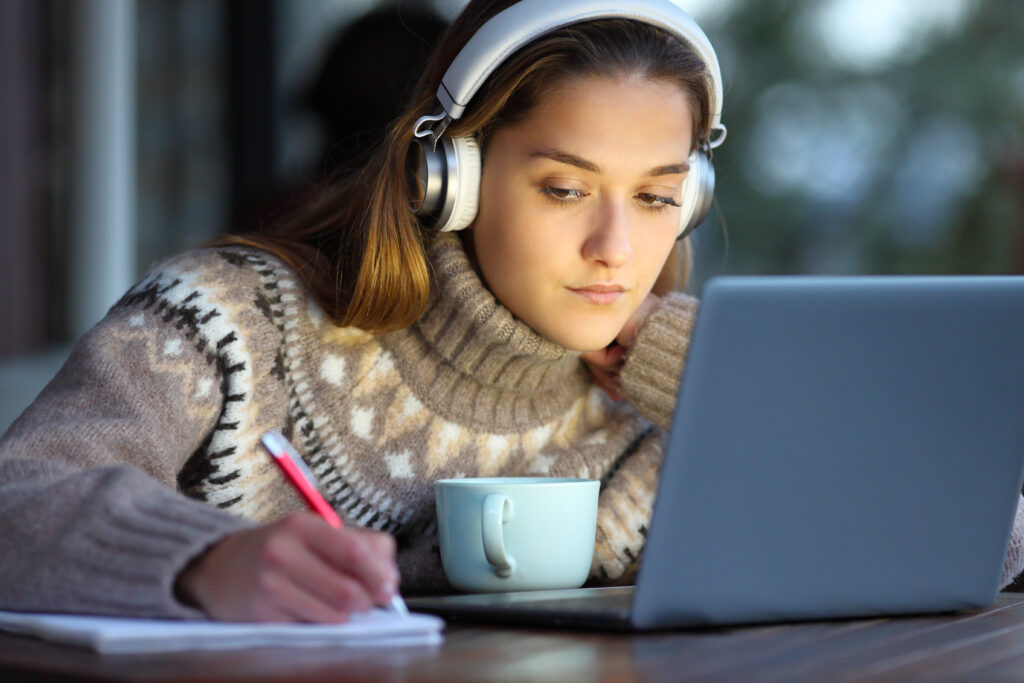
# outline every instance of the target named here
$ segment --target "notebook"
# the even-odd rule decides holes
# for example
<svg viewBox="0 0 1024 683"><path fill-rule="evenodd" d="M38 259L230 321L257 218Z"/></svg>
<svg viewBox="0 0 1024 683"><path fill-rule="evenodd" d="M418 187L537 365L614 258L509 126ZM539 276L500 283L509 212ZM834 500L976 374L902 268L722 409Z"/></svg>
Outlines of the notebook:
<svg viewBox="0 0 1024 683"><path fill-rule="evenodd" d="M443 619L423 614L396 615L380 609L352 616L348 622L337 624L238 623L209 621L186 621L104 617L0 611L0 631L28 635L55 642L88 648L106 654L173 652L189 650L219 650L266 647L397 647L438 644L442 641Z"/></svg>
<svg viewBox="0 0 1024 683"><path fill-rule="evenodd" d="M410 608L458 618L634 630L952 611L985 607L995 599L1024 474L1024 277L722 277L706 284L668 439L652 520L635 587L433 597L408 600Z"/></svg>

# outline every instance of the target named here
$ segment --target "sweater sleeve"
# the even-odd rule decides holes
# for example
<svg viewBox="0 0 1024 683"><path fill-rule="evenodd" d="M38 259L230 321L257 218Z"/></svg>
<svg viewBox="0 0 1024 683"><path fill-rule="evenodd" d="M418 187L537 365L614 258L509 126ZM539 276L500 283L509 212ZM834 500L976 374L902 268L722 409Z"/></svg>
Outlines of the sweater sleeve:
<svg viewBox="0 0 1024 683"><path fill-rule="evenodd" d="M668 429L675 406L676 396L698 307L698 300L681 293L672 293L663 297L641 326L620 373L620 380L623 393L629 403L661 428Z"/></svg>
<svg viewBox="0 0 1024 683"><path fill-rule="evenodd" d="M1024 496L1018 502L1000 583L1000 588L1004 588L1014 581L1014 579L1024 571L1024 503Z"/></svg>
<svg viewBox="0 0 1024 683"><path fill-rule="evenodd" d="M143 305L126 297L76 345L67 363L0 441L0 606L7 609L185 618L201 616L200 612L177 601L173 593L174 578L192 557L227 534L251 523L176 493L178 472L216 426L223 401L218 361L176 312Z"/></svg>

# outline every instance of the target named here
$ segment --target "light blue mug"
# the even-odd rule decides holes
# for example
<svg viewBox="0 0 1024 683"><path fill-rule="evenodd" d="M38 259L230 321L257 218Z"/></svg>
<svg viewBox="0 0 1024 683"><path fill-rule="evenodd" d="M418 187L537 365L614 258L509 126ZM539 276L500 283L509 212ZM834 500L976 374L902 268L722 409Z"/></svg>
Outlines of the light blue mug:
<svg viewBox="0 0 1024 683"><path fill-rule="evenodd" d="M487 592L575 588L586 582L593 558L600 481L583 479L514 477L510 478L475 478L438 480L435 484L437 514L442 564L449 582L457 589L468 592Z"/></svg>

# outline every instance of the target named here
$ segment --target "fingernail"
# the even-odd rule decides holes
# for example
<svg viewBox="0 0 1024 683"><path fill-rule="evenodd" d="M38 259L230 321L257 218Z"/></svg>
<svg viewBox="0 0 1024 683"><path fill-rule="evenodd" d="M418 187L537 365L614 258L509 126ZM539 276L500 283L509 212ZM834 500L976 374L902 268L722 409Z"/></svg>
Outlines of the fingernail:
<svg viewBox="0 0 1024 683"><path fill-rule="evenodd" d="M397 592L397 582L386 581L382 586L378 596L379 602L384 603L389 602Z"/></svg>

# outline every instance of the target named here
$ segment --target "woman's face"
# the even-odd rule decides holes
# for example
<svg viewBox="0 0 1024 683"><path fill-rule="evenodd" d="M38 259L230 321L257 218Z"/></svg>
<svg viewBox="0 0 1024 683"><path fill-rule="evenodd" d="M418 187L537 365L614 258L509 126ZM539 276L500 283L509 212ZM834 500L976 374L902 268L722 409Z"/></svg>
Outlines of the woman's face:
<svg viewBox="0 0 1024 683"><path fill-rule="evenodd" d="M479 212L470 229L471 244L483 279L500 302L537 332L562 346L581 351L600 349L611 343L651 289L675 242L679 221L681 185L686 173L692 130L689 106L683 91L670 83L639 78L620 80L593 77L574 80L552 89L521 122L494 132L484 154Z"/></svg>

